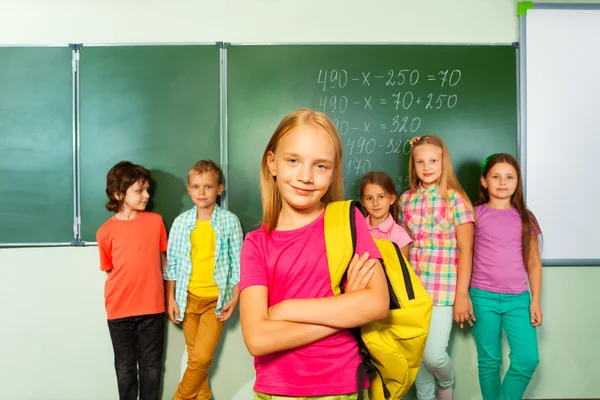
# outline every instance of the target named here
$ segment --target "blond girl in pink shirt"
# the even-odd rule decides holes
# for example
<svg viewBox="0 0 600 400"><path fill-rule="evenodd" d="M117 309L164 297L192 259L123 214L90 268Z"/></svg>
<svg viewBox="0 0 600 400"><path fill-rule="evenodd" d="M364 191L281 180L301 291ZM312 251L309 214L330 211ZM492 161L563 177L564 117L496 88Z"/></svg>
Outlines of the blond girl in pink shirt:
<svg viewBox="0 0 600 400"><path fill-rule="evenodd" d="M395 243L407 260L410 246L413 241L409 235L401 226L397 224L399 214L398 195L393 182L390 176L384 172L378 171L372 171L365 175L362 180L360 186L360 196L361 202L368 215L366 217L367 225L372 236L377 239L384 239L389 240Z"/></svg>
<svg viewBox="0 0 600 400"><path fill-rule="evenodd" d="M361 362L357 341L349 330L386 317L389 307L389 297L385 276L380 261L381 256L359 211L355 212L356 230L356 254L348 270L345 293L338 296L333 295L326 250L324 216L326 203L343 199L342 158L342 143L335 126L325 114L308 109L301 109L286 116L276 129L264 152L261 167L261 188L263 211L263 225L246 236L241 253L240 316L243 337L250 352L255 358L256 379L254 387L255 400L293 399L330 400L366 400L368 395L364 389L369 382L358 382L357 368Z"/></svg>

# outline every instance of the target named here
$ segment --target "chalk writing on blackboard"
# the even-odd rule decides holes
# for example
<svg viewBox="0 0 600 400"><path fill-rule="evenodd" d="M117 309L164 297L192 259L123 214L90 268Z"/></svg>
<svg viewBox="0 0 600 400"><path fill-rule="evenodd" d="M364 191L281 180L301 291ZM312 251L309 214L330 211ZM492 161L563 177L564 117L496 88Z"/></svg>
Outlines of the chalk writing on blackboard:
<svg viewBox="0 0 600 400"><path fill-rule="evenodd" d="M329 69L319 69L315 76L320 91L319 102L319 109L331 117L343 140L344 150L343 171L345 186L355 186L358 178L372 170L374 164L381 165L381 160L390 157L402 157L406 159L411 150L410 139L414 136L427 133L422 131L422 127L431 113L447 111L460 107L460 99L454 88L464 79L461 69L443 69L435 71L423 71L413 68L393 68L377 71L355 71L341 67ZM409 176L393 176L399 194L408 188Z"/></svg>

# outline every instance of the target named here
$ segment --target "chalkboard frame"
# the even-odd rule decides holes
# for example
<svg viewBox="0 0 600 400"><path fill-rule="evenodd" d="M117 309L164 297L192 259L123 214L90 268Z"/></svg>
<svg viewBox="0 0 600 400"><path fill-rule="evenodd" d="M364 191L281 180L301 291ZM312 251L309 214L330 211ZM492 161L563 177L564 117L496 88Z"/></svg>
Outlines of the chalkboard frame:
<svg viewBox="0 0 600 400"><path fill-rule="evenodd" d="M523 122L519 111L522 104L522 78L519 66L522 62L520 58L519 44L514 42L498 43L432 43L410 42L276 42L261 43L243 42L152 42L150 43L109 43L87 44L72 44L68 45L73 49L73 62L76 67L73 71L73 144L74 164L73 169L74 191L74 236L72 241L68 243L30 243L0 244L0 247L31 247L64 246L77 246L96 245L95 242L81 241L80 172L80 135L79 128L80 118L78 60L78 53L81 47L122 46L163 46L216 45L220 47L219 54L220 69L219 73L220 99L220 162L225 178L225 190L221 198L221 204L224 208L228 208L228 182L229 178L228 161L228 140L229 136L228 125L228 113L227 100L228 96L227 67L227 51L229 46L250 46L283 45L289 46L302 45L320 46L343 45L369 46L374 45L391 45L395 46L408 45L429 45L448 46L457 45L482 46L507 46L511 45L516 48L517 56L517 104L521 105L516 111L518 120L519 131L517 135L517 152L521 157L523 134L521 128Z"/></svg>
<svg viewBox="0 0 600 400"><path fill-rule="evenodd" d="M225 100L224 83L226 79L224 65L225 50L223 42L150 42L148 43L126 43L68 44L38 45L34 44L28 45L4 45L0 47L13 47L17 48L34 47L66 47L71 49L72 55L71 74L72 106L71 110L72 152L73 209L73 233L72 240L68 242L28 242L0 243L0 248L52 247L63 247L97 245L96 242L81 240L81 178L80 115L79 51L84 47L122 47L133 46L137 47L146 46L218 46L219 50L219 160L225 174L227 166L222 163L225 158L224 152L226 151L225 142L224 126L226 122L225 115ZM226 195L220 203L226 208Z"/></svg>
<svg viewBox="0 0 600 400"><path fill-rule="evenodd" d="M219 125L219 163L225 176L226 170L223 163L224 157L224 113L225 104L224 103L224 70L223 66L224 50L224 42L150 42L148 43L112 43L82 44L78 46L83 47L148 47L159 46L163 47L168 46L217 46L219 50L219 102L220 106ZM83 240L81 236L81 212L80 203L81 197L80 190L81 186L79 181L81 164L78 161L77 166L78 181L77 190L78 201L77 205L78 221L77 230L78 236L73 244L77 246L96 246L98 242ZM79 127L80 117L80 106L78 97L76 108L76 117L77 127ZM78 143L80 138L78 129L77 133ZM77 78L77 87L79 91L79 81ZM78 156L80 155L79 146L78 148Z"/></svg>
<svg viewBox="0 0 600 400"><path fill-rule="evenodd" d="M74 65L76 59L75 50L75 44L38 44L16 45L6 45L2 44L0 48L70 48L72 60L71 69L71 110L72 152L72 167L71 171L72 175L73 191L72 195L73 197L73 240L66 242L59 241L43 242L0 242L0 248L44 247L69 247L77 244L76 234L77 218L76 206L77 202L76 157L77 148L76 139L75 111L76 105L76 71Z"/></svg>

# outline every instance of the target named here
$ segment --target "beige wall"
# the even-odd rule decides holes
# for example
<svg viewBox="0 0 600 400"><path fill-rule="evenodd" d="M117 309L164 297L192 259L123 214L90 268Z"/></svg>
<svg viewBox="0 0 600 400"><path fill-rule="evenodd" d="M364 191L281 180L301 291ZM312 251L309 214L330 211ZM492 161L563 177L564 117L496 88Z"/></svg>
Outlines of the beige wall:
<svg viewBox="0 0 600 400"><path fill-rule="evenodd" d="M3 8L0 18L0 43L42 43L47 44L70 43L183 42L212 42L217 41L240 42L316 42L320 41L351 42L511 42L517 40L516 6L512 0L468 0L452 1L430 0L409 1L405 0L382 0L366 2L333 0L326 1L314 0L297 1L287 0L245 0L197 1L185 0L162 1L156 0L53 0L2 0Z"/></svg>
<svg viewBox="0 0 600 400"><path fill-rule="evenodd" d="M199 42L419 42L508 43L519 40L515 1L510 0L384 0L366 2L333 0L253 0L241 1L73 0L35 1L29 0L0 0L0 44L23 44ZM0 249L0 269L3 283L0 295L4 317L0 338L0 399L15 400L33 399L58 400L116 399L116 384L112 362L112 351L103 308L103 274L99 272L96 247L82 248ZM595 306L600 300L596 287L600 279L600 268L553 267L544 269L543 308L546 322L539 332L541 363L525 398L600 397L594 360L600 359L600 347L597 342L600 325L600 310ZM244 387L253 377L252 360L244 347L237 318L228 327L212 373L215 400L248 399ZM480 399L477 380L475 346L469 333L455 332L451 346L457 373L456 400ZM177 385L184 346L181 330L169 324L163 399L169 399Z"/></svg>

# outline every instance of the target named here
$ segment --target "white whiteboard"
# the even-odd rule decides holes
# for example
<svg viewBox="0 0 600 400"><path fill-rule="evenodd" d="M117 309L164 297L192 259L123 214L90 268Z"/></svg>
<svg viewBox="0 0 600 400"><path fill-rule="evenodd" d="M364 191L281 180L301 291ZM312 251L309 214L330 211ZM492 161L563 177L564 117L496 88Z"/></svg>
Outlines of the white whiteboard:
<svg viewBox="0 0 600 400"><path fill-rule="evenodd" d="M595 9L537 9L534 2L534 8L527 11L526 17L521 17L522 50L521 54L522 94L522 130L521 159L525 172L525 190L527 205L537 217L543 232L542 260L545 264L568 265L600 264L600 154L600 5Z"/></svg>

